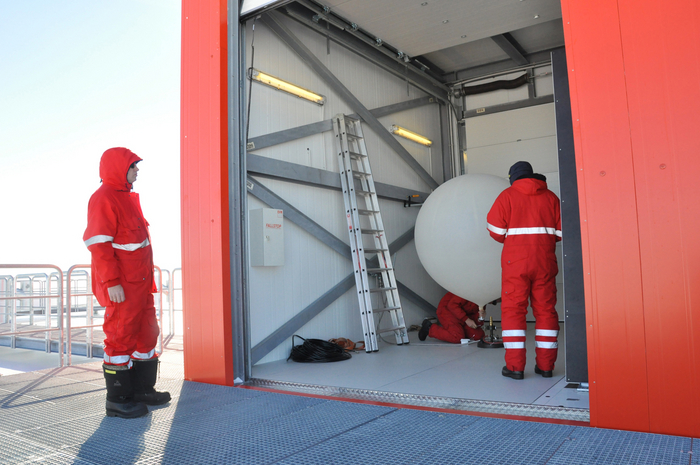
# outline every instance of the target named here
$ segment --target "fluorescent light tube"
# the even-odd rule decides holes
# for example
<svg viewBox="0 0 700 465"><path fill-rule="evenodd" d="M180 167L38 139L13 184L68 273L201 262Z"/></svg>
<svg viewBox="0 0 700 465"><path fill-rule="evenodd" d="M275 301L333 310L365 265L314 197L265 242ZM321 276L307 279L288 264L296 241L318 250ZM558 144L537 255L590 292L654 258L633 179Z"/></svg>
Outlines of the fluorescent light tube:
<svg viewBox="0 0 700 465"><path fill-rule="evenodd" d="M295 85L273 76L253 68L249 68L249 78L274 88L321 105L325 104L325 98L324 96Z"/></svg>
<svg viewBox="0 0 700 465"><path fill-rule="evenodd" d="M418 143L429 147L432 145L432 141L423 136L396 125L392 125L391 132L396 135L403 137Z"/></svg>

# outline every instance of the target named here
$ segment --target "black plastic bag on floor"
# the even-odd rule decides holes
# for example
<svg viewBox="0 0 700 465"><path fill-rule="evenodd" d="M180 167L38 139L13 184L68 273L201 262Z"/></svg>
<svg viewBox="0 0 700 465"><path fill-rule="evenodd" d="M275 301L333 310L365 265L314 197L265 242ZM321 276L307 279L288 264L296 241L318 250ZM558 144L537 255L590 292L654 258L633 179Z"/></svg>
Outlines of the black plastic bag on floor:
<svg viewBox="0 0 700 465"><path fill-rule="evenodd" d="M337 344L318 339L306 339L297 335L293 335L292 344L292 349L290 355L287 360L291 359L296 362L307 363L319 363L340 361L350 359L352 356ZM304 341L302 344L294 345L294 338L298 338Z"/></svg>

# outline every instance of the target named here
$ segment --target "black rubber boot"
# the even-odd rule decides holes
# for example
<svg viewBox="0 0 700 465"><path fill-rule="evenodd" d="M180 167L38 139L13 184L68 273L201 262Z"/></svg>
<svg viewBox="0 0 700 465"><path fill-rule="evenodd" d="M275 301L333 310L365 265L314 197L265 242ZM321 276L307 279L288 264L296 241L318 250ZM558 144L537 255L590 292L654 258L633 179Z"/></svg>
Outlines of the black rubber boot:
<svg viewBox="0 0 700 465"><path fill-rule="evenodd" d="M147 414L148 410L145 404L133 401L133 392L131 380L131 369L124 365L109 365L103 364L103 370L106 383L107 392L106 407L106 415L110 417L131 418L135 418L143 416Z"/></svg>
<svg viewBox="0 0 700 465"><path fill-rule="evenodd" d="M504 366L502 370L502 374L504 377L508 377L516 380L520 380L524 379L524 372L522 371L512 371L507 368L507 366Z"/></svg>
<svg viewBox="0 0 700 465"><path fill-rule="evenodd" d="M553 375L552 370L547 370L549 371L542 370L537 366L535 366L535 373L538 374L542 375L545 378L551 378Z"/></svg>
<svg viewBox="0 0 700 465"><path fill-rule="evenodd" d="M160 405L169 402L171 399L169 392L159 392L154 389L156 383L158 372L158 367L159 361L157 357L149 360L133 360L133 372L132 381L134 388L134 400L150 405Z"/></svg>
<svg viewBox="0 0 700 465"><path fill-rule="evenodd" d="M431 321L429 319L425 319L422 323L422 325L418 335L420 341L425 341L429 334L429 330L432 325Z"/></svg>

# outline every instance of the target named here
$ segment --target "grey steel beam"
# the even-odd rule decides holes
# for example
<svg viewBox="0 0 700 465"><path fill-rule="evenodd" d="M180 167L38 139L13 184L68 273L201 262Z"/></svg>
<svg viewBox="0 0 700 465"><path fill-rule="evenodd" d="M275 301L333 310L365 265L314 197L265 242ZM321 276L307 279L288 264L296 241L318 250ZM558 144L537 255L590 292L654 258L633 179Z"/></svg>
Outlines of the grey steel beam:
<svg viewBox="0 0 700 465"><path fill-rule="evenodd" d="M284 210L284 217L295 223L339 254L350 257L351 253L350 247L304 214L299 210L253 178L248 175L247 182L247 188L250 193L271 207Z"/></svg>
<svg viewBox="0 0 700 465"><path fill-rule="evenodd" d="M248 274L247 261L247 225L246 218L247 206L246 183L246 162L244 142L245 115L244 111L245 91L244 53L240 44L245 43L244 36L245 30L240 26L238 1L228 0L227 56L228 92L227 98L228 130L228 152L229 250L232 356L234 380L247 381L250 377L252 364L250 356L247 278Z"/></svg>
<svg viewBox="0 0 700 465"><path fill-rule="evenodd" d="M354 110L370 128L402 158L431 188L436 189L439 185L420 164L401 144L366 108L310 50L281 23L281 15L273 10L262 17L263 22L275 32L281 40L288 45Z"/></svg>
<svg viewBox="0 0 700 465"><path fill-rule="evenodd" d="M310 136L332 130L332 121L330 119L297 127L248 139L247 146L248 152L254 151Z"/></svg>
<svg viewBox="0 0 700 465"><path fill-rule="evenodd" d="M332 130L332 121L329 119L319 122L313 123L252 138L248 140L248 152L254 151L309 136ZM437 102L436 98L428 97L424 97L408 101L377 108L369 111L377 118L401 111L412 109L428 104ZM353 113L352 117L359 117Z"/></svg>
<svg viewBox="0 0 700 465"><path fill-rule="evenodd" d="M443 182L446 182L454 177L452 170L452 149L451 151L452 142L449 109L446 105L440 105L440 119L441 135L442 155L441 160L443 175Z"/></svg>
<svg viewBox="0 0 700 465"><path fill-rule="evenodd" d="M259 361L302 327L349 290L355 286L354 274L350 274L344 279L305 308L264 339L251 349L251 358L253 365Z"/></svg>
<svg viewBox="0 0 700 465"><path fill-rule="evenodd" d="M399 294L403 300L404 297L409 300L415 304L420 308L428 312L435 314L437 309L431 304L409 288L397 280L397 286Z"/></svg>
<svg viewBox="0 0 700 465"><path fill-rule="evenodd" d="M279 10L295 20L353 52L389 72L403 79L408 79L410 83L427 93L445 101L448 97L449 90L444 83L410 64L406 63L376 44L370 44L354 35L351 29L346 29L332 20L328 20L321 14L318 19L334 27L326 28L312 21L307 10L296 5L289 5L285 8Z"/></svg>
<svg viewBox="0 0 700 465"><path fill-rule="evenodd" d="M462 120L474 117L506 111L509 111L539 105L551 103L554 101L553 95L547 95L545 96L537 97L532 99L528 99L487 107L464 111L462 116Z"/></svg>
<svg viewBox="0 0 700 465"><path fill-rule="evenodd" d="M341 190L339 173L315 168L256 155L248 153L247 158L248 173L254 175L323 188ZM375 186L378 197L389 200L405 202L408 196L417 194L423 199L427 198L428 193L413 190L383 183L375 182Z"/></svg>
<svg viewBox="0 0 700 465"><path fill-rule="evenodd" d="M516 41L510 34L506 33L490 37L516 64L521 66L529 64L529 60L522 54Z"/></svg>
<svg viewBox="0 0 700 465"><path fill-rule="evenodd" d="M253 348L251 352L252 364L256 363L278 346L340 297L355 286L354 272L349 274L341 281L285 323ZM397 281L397 287L406 294L406 298L425 310L436 312L435 308L403 284ZM397 251L413 239L414 228L412 228L389 245L390 250ZM368 267L376 266L378 261L376 257L366 263ZM348 259L352 259L348 249L348 254L343 256Z"/></svg>

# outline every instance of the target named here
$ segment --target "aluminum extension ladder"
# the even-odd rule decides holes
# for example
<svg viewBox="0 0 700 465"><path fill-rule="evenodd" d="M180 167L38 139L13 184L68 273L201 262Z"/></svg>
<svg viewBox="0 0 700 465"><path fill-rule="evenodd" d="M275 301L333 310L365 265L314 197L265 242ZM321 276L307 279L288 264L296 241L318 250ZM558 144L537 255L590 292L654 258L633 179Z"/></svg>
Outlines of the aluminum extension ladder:
<svg viewBox="0 0 700 465"><path fill-rule="evenodd" d="M384 229L360 120L343 114L338 114L333 119L336 152L338 156L341 182L348 226L355 280L365 341L365 351L370 352L378 351L377 334L394 333L398 345L409 343L390 253ZM379 313L388 312L391 319L391 327L383 328L375 327L375 313ZM366 254L374 254L376 258L369 260L371 268L367 266ZM364 242L371 237L373 242L367 249ZM374 286L370 286L370 276L377 282Z"/></svg>

